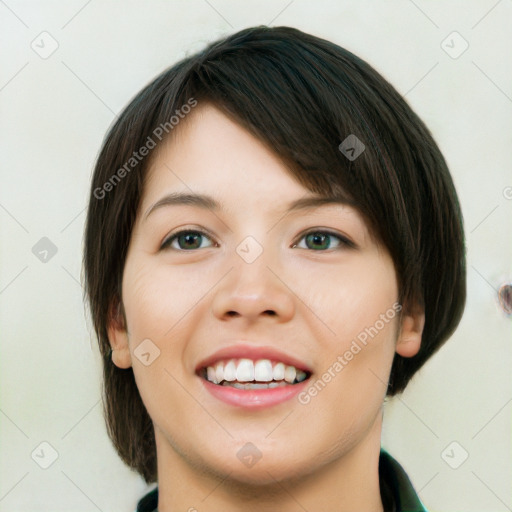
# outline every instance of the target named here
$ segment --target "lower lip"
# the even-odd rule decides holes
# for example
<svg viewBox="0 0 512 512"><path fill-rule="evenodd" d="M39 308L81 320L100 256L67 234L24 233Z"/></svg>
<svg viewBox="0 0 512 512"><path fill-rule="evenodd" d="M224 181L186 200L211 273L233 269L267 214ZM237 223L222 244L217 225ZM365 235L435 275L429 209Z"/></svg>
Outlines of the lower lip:
<svg viewBox="0 0 512 512"><path fill-rule="evenodd" d="M228 404L244 408L256 409L270 407L284 402L291 399L295 396L308 385L308 379L300 383L280 387L264 389L245 390L241 390L231 386L218 385L200 377L206 389L216 398Z"/></svg>

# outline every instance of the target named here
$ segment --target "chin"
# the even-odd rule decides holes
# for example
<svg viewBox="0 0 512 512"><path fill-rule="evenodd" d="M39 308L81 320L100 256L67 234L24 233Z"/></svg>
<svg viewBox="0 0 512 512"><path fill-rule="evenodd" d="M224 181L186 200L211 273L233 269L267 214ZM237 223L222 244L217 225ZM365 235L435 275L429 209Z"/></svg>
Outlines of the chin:
<svg viewBox="0 0 512 512"><path fill-rule="evenodd" d="M217 477L225 478L226 482L237 483L246 486L273 486L282 481L300 479L313 470L311 463L306 460L300 461L291 453L280 453L277 451L257 454L255 451L252 455L246 455L254 449L246 445L237 451L240 454L233 457L218 459L210 462L204 461L205 466L208 466Z"/></svg>

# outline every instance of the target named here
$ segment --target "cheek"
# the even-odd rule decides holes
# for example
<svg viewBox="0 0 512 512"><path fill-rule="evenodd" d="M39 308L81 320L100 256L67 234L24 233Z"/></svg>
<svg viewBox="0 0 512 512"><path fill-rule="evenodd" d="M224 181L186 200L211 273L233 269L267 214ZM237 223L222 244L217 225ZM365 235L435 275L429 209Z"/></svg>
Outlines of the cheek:
<svg viewBox="0 0 512 512"><path fill-rule="evenodd" d="M196 271L187 271L187 267L168 266L158 261L152 262L147 260L143 263L127 264L123 281L123 298L130 334L162 340L169 336L169 331L174 330L180 321L194 308L200 307L201 300L212 287L215 282L213 278L209 279Z"/></svg>
<svg viewBox="0 0 512 512"><path fill-rule="evenodd" d="M169 421L178 421L178 415L191 406L175 380L183 382L184 365L183 360L186 350L186 337L183 332L186 327L186 314L202 295L190 297L189 290L195 290L198 283L187 279L179 270L162 265L158 265L148 258L137 262L135 258L126 262L123 280L123 299L128 326L129 340L133 371L139 393L153 421L160 423L165 418ZM138 359L138 346L144 340L150 340L149 353L158 354L148 366Z"/></svg>
<svg viewBox="0 0 512 512"><path fill-rule="evenodd" d="M340 404L330 409L333 425L342 424L349 418L357 418L353 425L356 430L364 427L366 423L371 422L385 395L395 348L396 335L399 319L398 290L394 268L391 260L374 252L367 258L354 259L349 268L341 268L327 277L318 276L315 309L323 314L322 320L329 329L324 329L325 335L319 338L322 369L312 390L312 409L321 414L326 404Z"/></svg>
<svg viewBox="0 0 512 512"><path fill-rule="evenodd" d="M381 338L392 337L397 321L396 306L397 308L398 290L395 271L391 260L385 256L376 252L364 257L356 257L351 260L349 265L333 268L328 272L312 274L306 272L302 274L309 277L302 285L303 289L310 290L308 296L311 309L323 322L325 327L326 339L331 338L339 348L372 326L377 322L378 330L383 332ZM388 314L384 326L381 317Z"/></svg>
<svg viewBox="0 0 512 512"><path fill-rule="evenodd" d="M321 368L309 385L299 396L299 402L304 409L307 418L319 418L324 435L331 442L330 453L343 453L356 443L371 427L380 411L386 394L389 375L394 354L394 342L398 316L378 325L381 329L374 328L379 309L367 314L368 322L350 316L350 312L344 312L338 318L336 325L336 336L325 337ZM391 309L389 316L395 315L395 310ZM322 449L320 439L317 451Z"/></svg>

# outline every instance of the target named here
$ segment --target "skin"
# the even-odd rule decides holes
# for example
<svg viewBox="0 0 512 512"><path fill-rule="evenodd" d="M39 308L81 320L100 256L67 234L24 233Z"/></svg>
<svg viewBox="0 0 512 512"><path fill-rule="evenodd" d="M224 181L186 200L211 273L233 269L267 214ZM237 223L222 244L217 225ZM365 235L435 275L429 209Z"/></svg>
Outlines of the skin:
<svg viewBox="0 0 512 512"><path fill-rule="evenodd" d="M202 103L188 116L155 154L132 235L123 276L122 301L127 324L114 317L108 328L114 363L121 368L132 367L140 394L154 425L158 459L159 511L300 511L382 511L378 474L383 402L394 354L411 357L419 351L425 316L422 311L395 316L305 405L295 399L253 412L220 402L208 392L195 372L196 364L217 350L244 340L248 344L273 346L305 362L313 371L312 382L323 375L350 347L354 338L398 302L397 276L389 253L375 242L358 211L341 203L285 214L287 203L314 194L299 184L275 154L213 106ZM174 192L208 193L223 205L223 210L213 211L188 204L158 207L145 219L146 211L167 193ZM250 235L264 248L261 256L248 264L235 250ZM193 250L177 238L163 250L160 245L172 234L184 229L207 230L210 234L192 239ZM134 355L135 348L147 338L160 350L160 355L147 367ZM262 453L260 461L248 468L235 455L249 441ZM305 237L311 230L318 232L327 229L351 240L354 248L331 236L320 242Z"/></svg>

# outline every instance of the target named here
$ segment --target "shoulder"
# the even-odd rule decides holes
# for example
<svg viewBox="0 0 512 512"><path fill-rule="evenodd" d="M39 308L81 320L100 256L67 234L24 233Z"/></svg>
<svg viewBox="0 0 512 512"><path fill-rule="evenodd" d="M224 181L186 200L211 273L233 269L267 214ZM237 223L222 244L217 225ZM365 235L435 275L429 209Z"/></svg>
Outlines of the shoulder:
<svg viewBox="0 0 512 512"><path fill-rule="evenodd" d="M379 460L379 478L381 485L381 491L383 500L386 492L394 502L394 511L399 512L428 512L419 498L407 474L403 468L388 452L381 448Z"/></svg>
<svg viewBox="0 0 512 512"><path fill-rule="evenodd" d="M158 512L157 508L158 504L158 487L150 491L142 498L139 501L135 512Z"/></svg>

